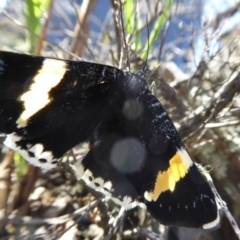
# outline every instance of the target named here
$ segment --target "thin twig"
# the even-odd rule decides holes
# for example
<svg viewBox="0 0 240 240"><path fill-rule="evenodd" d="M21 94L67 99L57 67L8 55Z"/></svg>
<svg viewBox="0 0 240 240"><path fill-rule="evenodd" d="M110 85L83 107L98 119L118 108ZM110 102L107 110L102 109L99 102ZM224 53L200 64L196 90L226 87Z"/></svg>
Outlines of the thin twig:
<svg viewBox="0 0 240 240"><path fill-rule="evenodd" d="M46 39L46 36L48 28L52 13L54 0L51 0L49 4L48 9L46 15L45 21L41 31L40 37L39 35L37 46L35 51L36 55L41 55L41 52L44 40Z"/></svg>
<svg viewBox="0 0 240 240"><path fill-rule="evenodd" d="M78 15L78 21L74 31L75 32L75 36L71 47L71 52L79 56L82 56L85 48L85 46L84 42L87 42L87 38L89 34L89 25L90 15L92 12L96 3L96 0L84 0L81 6L81 10L79 14ZM72 55L69 55L69 59L71 60L72 59Z"/></svg>
<svg viewBox="0 0 240 240"><path fill-rule="evenodd" d="M215 198L220 208L224 213L225 215L228 219L232 227L238 238L239 240L240 238L240 230L237 223L236 222L234 218L228 208L226 204L222 199L218 192L217 191L215 187L212 179L210 175L201 165L197 164L196 164L200 171L203 173L209 184L213 193L214 193Z"/></svg>
<svg viewBox="0 0 240 240"><path fill-rule="evenodd" d="M73 218L81 214L85 211L90 210L96 207L98 204L100 200L96 201L94 201L87 205L77 210L70 214L66 214L58 217L52 218L48 218L44 219L28 217L17 217L19 216L12 215L4 216L0 211L0 215L1 221L5 221L16 225L40 225L47 224L51 225L62 224L66 222L71 218Z"/></svg>

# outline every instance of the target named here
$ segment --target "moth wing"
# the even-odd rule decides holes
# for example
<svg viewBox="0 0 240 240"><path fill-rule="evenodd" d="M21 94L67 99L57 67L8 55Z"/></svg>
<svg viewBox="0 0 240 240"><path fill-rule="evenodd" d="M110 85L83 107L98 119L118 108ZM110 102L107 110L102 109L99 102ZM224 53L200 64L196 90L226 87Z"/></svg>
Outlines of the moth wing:
<svg viewBox="0 0 240 240"><path fill-rule="evenodd" d="M56 59L32 56L7 52L0 52L0 133L7 135L5 144L9 147L19 151L29 162L37 166L45 168L50 168L54 166L62 155L77 144L87 140L97 125L110 104L114 93L115 79L123 74L121 71L113 67L85 62L67 61Z"/></svg>

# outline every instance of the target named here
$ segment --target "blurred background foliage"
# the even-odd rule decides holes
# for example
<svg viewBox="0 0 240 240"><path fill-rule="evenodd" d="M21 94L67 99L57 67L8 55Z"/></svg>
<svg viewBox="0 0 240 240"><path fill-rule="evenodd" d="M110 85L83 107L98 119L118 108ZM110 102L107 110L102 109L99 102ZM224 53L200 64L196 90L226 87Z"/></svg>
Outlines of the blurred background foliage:
<svg viewBox="0 0 240 240"><path fill-rule="evenodd" d="M117 66L126 69L130 63L130 70L142 68L147 61L150 74L149 82L153 85L153 91L168 111L194 160L208 169L220 194L226 202L238 224L240 220L240 131L239 118L240 114L239 35L239 12L240 2L235 0L221 1L167 0L163 1L155 0L123 1L122 15L124 16L126 44L124 44L123 30L119 22L121 12L120 3L115 1L91 0L76 1L46 0L14 0L0 2L0 49L75 60L82 59ZM202 230L160 226L143 209L135 209L128 211L119 228L112 229L111 224L117 216L119 207L110 202L98 202L99 194L88 188L81 181L77 182L71 174L62 168L49 171L42 171L32 166L28 166L18 153L14 153L4 147L1 139L0 190L0 239L105 239L132 239L156 239L157 236L167 240L201 240L205 239L228 240L237 239L230 225L223 215L220 226L208 232ZM78 159L87 152L87 143L73 149Z"/></svg>
<svg viewBox="0 0 240 240"><path fill-rule="evenodd" d="M42 28L41 21L43 19L45 11L46 13L49 6L50 0L25 0L24 9L25 20L26 26L30 31L27 31L27 36L26 36L29 41L30 47L30 53L34 51L37 40L37 36L39 36Z"/></svg>

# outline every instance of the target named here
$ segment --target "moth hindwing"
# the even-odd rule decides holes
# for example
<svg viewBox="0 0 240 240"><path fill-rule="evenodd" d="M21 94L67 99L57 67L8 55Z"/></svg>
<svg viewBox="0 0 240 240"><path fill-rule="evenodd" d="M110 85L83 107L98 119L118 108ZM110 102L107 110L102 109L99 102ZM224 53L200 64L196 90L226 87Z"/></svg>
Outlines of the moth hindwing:
<svg viewBox="0 0 240 240"><path fill-rule="evenodd" d="M215 226L219 220L217 205L212 192L205 179L191 159L171 120L162 105L149 89L145 78L146 74L141 71L135 73L125 72L114 67L88 62L66 61L58 59L39 57L0 51L0 132L7 135L5 142L7 146L20 152L31 164L44 168L53 168L64 153L79 143L90 140L91 149L83 159L76 167L77 178L82 178L91 187L103 193L126 209L139 205L146 206L151 215L163 224L202 228L209 228Z"/></svg>

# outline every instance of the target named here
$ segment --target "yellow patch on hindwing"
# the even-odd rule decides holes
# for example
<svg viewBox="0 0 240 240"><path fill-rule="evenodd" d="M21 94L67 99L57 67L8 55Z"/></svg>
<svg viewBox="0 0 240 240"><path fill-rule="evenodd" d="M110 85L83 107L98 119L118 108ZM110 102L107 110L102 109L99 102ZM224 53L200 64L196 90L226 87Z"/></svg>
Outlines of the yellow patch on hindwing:
<svg viewBox="0 0 240 240"><path fill-rule="evenodd" d="M176 153L171 159L169 163L169 168L165 171L161 172L161 171L158 172L155 183L153 191L148 192L147 190L144 194L144 196L147 201L156 201L160 195L162 193L168 190L172 192L173 192L177 183L180 179L185 177L189 170L189 168L193 163L185 149L180 151L177 151Z"/></svg>

